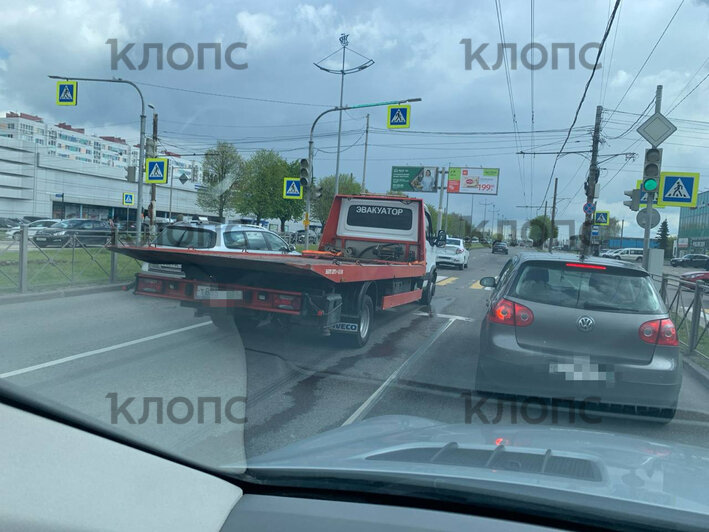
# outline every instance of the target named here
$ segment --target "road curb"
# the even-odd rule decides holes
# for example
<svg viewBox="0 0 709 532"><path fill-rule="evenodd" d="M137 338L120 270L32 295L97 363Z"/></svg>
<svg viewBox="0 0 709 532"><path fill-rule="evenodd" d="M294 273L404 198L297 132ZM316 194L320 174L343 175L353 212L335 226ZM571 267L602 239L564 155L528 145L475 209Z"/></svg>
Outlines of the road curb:
<svg viewBox="0 0 709 532"><path fill-rule="evenodd" d="M693 360L686 356L683 357L684 366L689 369L693 376L697 378L702 381L704 385L709 387L709 371L701 366Z"/></svg>
<svg viewBox="0 0 709 532"><path fill-rule="evenodd" d="M132 283L116 283L111 284L83 287L32 293L16 294L4 296L0 296L0 305L46 300L65 297L69 297L99 293L104 292L122 290L128 287Z"/></svg>

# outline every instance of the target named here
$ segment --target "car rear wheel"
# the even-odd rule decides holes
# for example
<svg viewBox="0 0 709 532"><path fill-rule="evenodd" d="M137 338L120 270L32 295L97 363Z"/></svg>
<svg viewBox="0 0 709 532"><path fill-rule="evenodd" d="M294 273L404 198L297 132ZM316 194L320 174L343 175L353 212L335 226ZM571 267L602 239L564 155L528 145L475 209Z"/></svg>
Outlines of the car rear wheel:
<svg viewBox="0 0 709 532"><path fill-rule="evenodd" d="M374 306L371 297L366 294L362 300L356 322L359 329L354 333L341 333L341 338L344 343L350 347L355 348L363 347L368 342L371 332L374 314Z"/></svg>
<svg viewBox="0 0 709 532"><path fill-rule="evenodd" d="M638 257L637 259L636 257L636 262L642 262L643 258L642 257Z"/></svg>

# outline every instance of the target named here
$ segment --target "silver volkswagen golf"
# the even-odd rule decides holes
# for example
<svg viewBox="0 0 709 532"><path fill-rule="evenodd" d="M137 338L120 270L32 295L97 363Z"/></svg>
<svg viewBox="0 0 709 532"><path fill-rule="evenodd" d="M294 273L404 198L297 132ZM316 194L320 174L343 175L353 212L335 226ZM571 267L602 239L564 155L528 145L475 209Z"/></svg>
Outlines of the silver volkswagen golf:
<svg viewBox="0 0 709 532"><path fill-rule="evenodd" d="M675 327L647 272L638 266L608 259L535 253L523 253L510 259L497 278L487 277L480 280L481 285L493 288L481 329L481 346L476 375L476 387L478 391L567 399L586 402L605 403L634 407L636 412L669 421L675 414L682 377L680 352Z"/></svg>

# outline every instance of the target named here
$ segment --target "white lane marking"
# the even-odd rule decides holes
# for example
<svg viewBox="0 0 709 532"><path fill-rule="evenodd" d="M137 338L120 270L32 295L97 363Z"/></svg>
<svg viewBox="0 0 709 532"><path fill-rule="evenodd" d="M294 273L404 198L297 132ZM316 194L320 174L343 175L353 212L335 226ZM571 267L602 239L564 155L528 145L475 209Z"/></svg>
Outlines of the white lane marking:
<svg viewBox="0 0 709 532"><path fill-rule="evenodd" d="M350 424L362 417L372 408L381 397L388 386L390 386L403 372L408 366L427 351L430 347L456 320L450 319L418 349L396 370L392 373L384 383L341 425L345 426Z"/></svg>
<svg viewBox="0 0 709 532"><path fill-rule="evenodd" d="M154 340L168 336L191 330L211 324L211 320L194 325L172 330L106 347L69 356L59 359L0 374L0 378L7 378L62 364L79 359L101 354L123 348Z"/></svg>
<svg viewBox="0 0 709 532"><path fill-rule="evenodd" d="M459 321L474 322L475 319L467 317L455 315L443 314L431 314L419 311L414 313L414 314L419 316L436 317L454 320Z"/></svg>
<svg viewBox="0 0 709 532"><path fill-rule="evenodd" d="M439 276L438 275L436 279L438 283L439 282L448 278L448 276L442 275Z"/></svg>

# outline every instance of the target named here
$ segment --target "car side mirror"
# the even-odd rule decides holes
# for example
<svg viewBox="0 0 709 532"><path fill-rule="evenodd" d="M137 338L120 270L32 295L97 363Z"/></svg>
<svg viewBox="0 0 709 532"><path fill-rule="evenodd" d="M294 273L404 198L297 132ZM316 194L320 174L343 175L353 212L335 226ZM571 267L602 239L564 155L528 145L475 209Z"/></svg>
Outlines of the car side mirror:
<svg viewBox="0 0 709 532"><path fill-rule="evenodd" d="M441 230L438 231L435 241L435 246L438 247L445 247L447 239L447 236L445 231L441 229Z"/></svg>
<svg viewBox="0 0 709 532"><path fill-rule="evenodd" d="M288 253L296 250L296 247L293 245L291 244L287 246Z"/></svg>
<svg viewBox="0 0 709 532"><path fill-rule="evenodd" d="M495 277L487 276L489 277L485 277L481 278L479 282L481 286L486 287L494 288L497 284Z"/></svg>

